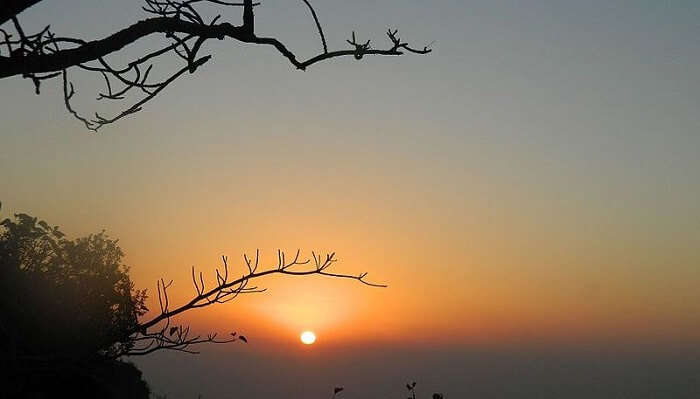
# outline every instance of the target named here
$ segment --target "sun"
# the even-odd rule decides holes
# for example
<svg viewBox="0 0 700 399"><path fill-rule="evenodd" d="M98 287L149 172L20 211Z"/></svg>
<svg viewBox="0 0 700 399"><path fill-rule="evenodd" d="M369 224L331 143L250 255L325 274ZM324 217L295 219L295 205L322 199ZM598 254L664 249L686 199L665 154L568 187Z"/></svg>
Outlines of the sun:
<svg viewBox="0 0 700 399"><path fill-rule="evenodd" d="M316 335L311 331L305 331L301 333L300 338L301 342L304 344L309 345L313 344L316 340Z"/></svg>

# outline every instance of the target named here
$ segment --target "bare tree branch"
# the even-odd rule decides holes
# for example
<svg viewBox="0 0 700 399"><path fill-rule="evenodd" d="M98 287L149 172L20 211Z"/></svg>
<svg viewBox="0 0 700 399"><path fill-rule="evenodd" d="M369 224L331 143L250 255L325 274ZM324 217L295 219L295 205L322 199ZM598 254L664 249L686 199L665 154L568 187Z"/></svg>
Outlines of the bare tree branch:
<svg viewBox="0 0 700 399"><path fill-rule="evenodd" d="M367 272L354 275L332 272L328 271L337 260L334 252L323 256L312 252L312 259L300 259L300 253L298 249L293 258L289 261L284 251L277 250L277 264L263 271L258 271L261 256L257 250L254 258L243 255L246 270L242 276L234 279L229 268L227 256L222 256L222 267L215 269L216 285L208 289L202 272L197 273L193 266L191 270L191 277L195 295L190 301L171 310L168 289L172 286L172 281L166 283L163 279L157 280L157 290L160 313L151 319L140 324L137 331L133 331L131 336L112 354L113 357L146 355L157 350L175 350L190 353L197 353L188 347L203 343L228 343L240 340L247 343L247 338L232 331L230 338L218 339L216 334L210 334L205 337L198 335L194 336L190 335L190 326L171 326L172 318L190 310L229 302L242 294L260 293L266 291L266 289L250 285L251 281L267 276L275 275L302 276L315 275L354 280L372 287L388 287L383 284L372 283L365 280ZM297 270L292 269L309 264L305 269Z"/></svg>
<svg viewBox="0 0 700 399"><path fill-rule="evenodd" d="M33 5L37 3L42 0L3 0L2 8L0 6L0 25L1 25Z"/></svg>
<svg viewBox="0 0 700 399"><path fill-rule="evenodd" d="M15 36L0 28L0 79L15 76L21 76L32 81L38 95L42 81L61 76L64 88L64 103L68 112L83 123L88 129L96 131L100 128L137 112L166 87L186 72L193 73L210 59L211 55L199 56L199 52L206 41L212 39L231 39L244 43L273 47L297 69L305 70L312 65L333 58L352 55L359 60L368 55L399 56L405 52L424 54L431 52L429 46L419 49L411 47L397 37L397 31L388 30L387 34L391 45L383 49L373 49L369 42L357 43L353 31L350 49L330 51L316 11L308 0L302 0L310 11L323 46L323 52L302 61L277 38L258 36L255 32L254 7L260 4L249 0L238 2L229 2L221 0L145 0L144 11L152 16L101 39L89 41L66 37L57 37L48 26L36 34L26 35L17 17L19 13L39 1L33 0L8 0L8 4L0 13L0 24L12 20ZM105 90L97 95L97 100L121 101L135 89L145 96L112 117L104 117L96 113L93 118L84 117L73 108L70 102L76 91L72 82L67 81L67 69L74 67L101 74L105 82ZM113 67L104 57L118 52L133 43L153 34L163 34L171 43L159 49L146 54L122 67ZM243 7L242 25L235 25L228 22L217 23L219 15L207 23L197 7L205 5L223 7ZM185 66L171 74L166 79L156 81L152 79L153 64L146 64L168 54L174 54L185 62Z"/></svg>
<svg viewBox="0 0 700 399"><path fill-rule="evenodd" d="M328 49L327 44L323 30L315 10L312 6L308 0L302 0L307 6L309 9L315 22L318 31L323 47L324 53L328 53Z"/></svg>

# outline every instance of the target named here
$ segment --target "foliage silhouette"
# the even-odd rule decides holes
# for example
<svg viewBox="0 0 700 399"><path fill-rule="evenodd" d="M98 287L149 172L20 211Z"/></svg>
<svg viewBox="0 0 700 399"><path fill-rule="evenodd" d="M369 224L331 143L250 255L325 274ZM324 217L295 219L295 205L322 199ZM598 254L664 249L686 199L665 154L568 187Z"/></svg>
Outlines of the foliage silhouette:
<svg viewBox="0 0 700 399"><path fill-rule="evenodd" d="M354 31L348 49L330 51L317 13L308 0L302 0L313 18L322 46L322 52L302 62L279 38L258 36L255 30L254 8L260 4L249 0L234 2L219 0L146 0L143 9L150 16L107 37L91 41L78 38L56 36L48 26L34 34L26 34L18 18L19 14L41 0L9 0L0 10L0 26L11 21L14 34L0 28L0 79L19 75L33 82L37 95L44 80L61 78L66 109L89 129L95 131L126 116L136 113L167 86L185 73L193 73L211 59L211 55L199 55L205 42L212 39L231 39L243 43L273 47L297 69L304 70L316 63L337 57L352 56L359 61L366 55L398 56L406 53L427 54L432 50L428 47L415 48L400 39L397 30L387 30L389 44L383 49L374 49L369 41L357 41ZM141 97L116 115L105 117L96 113L93 118L82 116L72 107L71 100L77 91L67 75L70 68L101 74L105 82L105 90L98 95L98 100L121 101L130 94L141 93ZM118 66L106 57L143 38L156 33L164 35L166 43L161 48L152 50L125 65ZM167 55L178 57L185 63L181 68L162 79L154 79L153 65ZM220 11L232 7L243 7L242 22L239 26L220 21ZM204 16L212 13L217 16L209 20Z"/></svg>
<svg viewBox="0 0 700 399"><path fill-rule="evenodd" d="M409 392L411 396L406 399L416 399L416 383L414 380L414 382L406 384L406 387ZM432 399L443 399L443 394L441 393L433 393L432 395Z"/></svg>
<svg viewBox="0 0 700 399"><path fill-rule="evenodd" d="M149 393L148 385L142 380L140 371L130 364L110 359L120 345L128 344L128 332L138 325L138 317L145 313L145 291L134 290L128 275L128 268L121 263L122 253L115 240L110 239L104 232L69 241L58 228L25 214L17 214L14 220L6 219L0 222L0 356L7 365L0 378L4 397L11 397L136 398L147 398Z"/></svg>
<svg viewBox="0 0 700 399"><path fill-rule="evenodd" d="M135 368L118 360L124 356L146 355L159 350L173 350L192 353L190 345L206 343L248 342L248 338L235 332L225 339L217 339L217 334L191 335L189 326L170 324L173 317L190 310L228 302L242 294L257 293L266 290L248 284L253 280L272 275L302 276L315 275L355 280L367 285L384 287L364 280L367 274L351 275L330 272L329 268L336 260L333 253L322 257L313 253L313 269L299 270L295 266L311 264L310 260L301 260L299 250L291 261L279 250L277 267L259 271L259 253L253 258L244 257L247 272L238 278L233 278L225 256L223 270L216 269L216 283L208 288L202 273L192 269L192 282L197 294L183 305L171 308L168 297L168 288L172 285L161 279L157 284L160 313L149 320L140 320L147 312L145 290L136 290L128 274L129 268L122 263L123 253L116 240L109 238L104 232L70 240L58 228L27 214L17 214L0 222L0 358L13 365L11 374L3 374L0 383L7 378L17 389L16 396L35 394L45 398L50 392L69 393L73 397L125 397L124 388L130 391L128 397L148 396L148 388ZM87 389L79 392L70 391L70 385L79 383ZM111 378L112 374L125 381L119 382ZM32 383L38 378L43 382L38 386Z"/></svg>
<svg viewBox="0 0 700 399"><path fill-rule="evenodd" d="M128 274L128 268L121 262L123 254L116 240L112 240L103 232L68 241L58 228L25 214L17 214L14 220L6 219L0 223L0 318L2 339L0 345L4 353L12 351L21 356L35 355L80 358L96 354L110 357L130 344L128 333L138 327L138 318L146 312L146 292L135 290Z"/></svg>
<svg viewBox="0 0 700 399"><path fill-rule="evenodd" d="M410 395L407 399L416 399L416 381L405 385ZM331 399L335 399L344 391L344 387L335 387ZM444 399L443 393L433 393L431 397L434 399Z"/></svg>

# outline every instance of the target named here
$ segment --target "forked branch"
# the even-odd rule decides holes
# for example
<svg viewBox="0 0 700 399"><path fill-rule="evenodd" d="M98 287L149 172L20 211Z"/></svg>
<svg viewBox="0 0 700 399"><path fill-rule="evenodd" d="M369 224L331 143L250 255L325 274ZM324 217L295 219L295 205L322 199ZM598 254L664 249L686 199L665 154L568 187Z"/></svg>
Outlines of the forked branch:
<svg viewBox="0 0 700 399"><path fill-rule="evenodd" d="M367 272L355 275L331 272L331 267L337 260L334 252L323 256L312 252L312 258L301 259L299 249L291 259L282 250L277 251L277 264L265 270L259 270L260 254L257 250L253 259L243 254L245 268L243 274L235 278L229 267L227 256L222 256L222 267L215 269L216 283L208 289L202 272L198 272L192 266L191 277L195 295L189 302L171 309L168 291L173 281L166 282L163 278L157 282L157 289L160 313L150 320L140 324L138 331L134 331L128 342L115 351L113 357L149 354L160 349L168 349L191 353L197 353L188 348L192 345L203 343L228 343L240 340L246 343L248 339L233 332L228 339L217 339L217 334L210 334L205 337L199 335L191 336L189 326L171 326L172 318L189 310L206 307L217 303L221 304L229 302L242 294L260 293L266 290L250 282L266 276L275 275L303 276L314 275L354 280L372 287L386 287L386 285L373 283L366 280Z"/></svg>
<svg viewBox="0 0 700 399"><path fill-rule="evenodd" d="M323 49L321 53L302 61L277 38L256 35L254 8L260 4L249 0L238 2L229 2L221 0L146 0L143 10L151 16L102 39L90 41L75 38L57 37L48 26L37 33L26 35L17 17L18 13L28 7L12 6L8 13L14 13L3 21L11 21L15 34L0 28L0 79L13 76L21 76L32 81L38 95L43 81L61 76L64 88L64 103L67 110L90 130L96 131L102 127L141 110L143 106L184 73L195 73L212 55L199 56L204 43L211 39L231 39L244 43L272 46L297 69L305 70L313 64L333 58L353 55L358 60L367 55L399 56L407 52L419 54L431 53L429 46L419 49L411 47L397 37L397 31L388 30L388 35L391 45L383 49L375 49L370 46L370 42L358 43L353 32L349 49L330 51L318 15L309 0L302 0L309 9L319 35ZM101 74L105 82L105 90L97 95L98 100L123 101L129 93L140 92L143 97L113 116L105 117L95 113L94 117L85 117L78 113L70 103L76 91L75 85L69 81L67 71L70 67ZM119 67L112 65L105 57L121 50L130 44L153 34L164 34L167 44ZM198 7L207 6L217 7L243 7L242 23L238 25L220 21L221 15L217 16L208 21ZM165 78L155 79L152 72L155 60L167 55L179 57L185 65ZM10 0L10 3L37 3L29 0Z"/></svg>

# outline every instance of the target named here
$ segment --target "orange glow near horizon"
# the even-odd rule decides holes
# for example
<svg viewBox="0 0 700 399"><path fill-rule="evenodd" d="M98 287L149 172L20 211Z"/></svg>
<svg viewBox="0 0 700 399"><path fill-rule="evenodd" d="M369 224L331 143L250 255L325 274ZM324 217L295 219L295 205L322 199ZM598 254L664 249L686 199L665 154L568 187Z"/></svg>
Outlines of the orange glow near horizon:
<svg viewBox="0 0 700 399"><path fill-rule="evenodd" d="M193 295L190 266L202 272L209 288L216 284L214 269L221 266L220 255L228 255L231 274L245 273L242 253L252 254L260 247L261 270L276 266L276 248L286 249L288 256L300 248L307 258L313 249L317 253L336 252L338 259L332 270L355 275L368 271L368 280L388 284L388 288L371 288L353 281L321 277L270 276L253 282L268 292L237 297L233 302L186 313L184 320L202 332L242 331L253 343L264 340L294 347L299 332L311 326L327 346L360 345L374 343L423 346L492 345L525 342L559 341L576 343L588 340L690 340L700 338L700 320L689 316L700 312L700 291L696 290L697 261L696 236L667 227L666 236L680 237L671 244L633 225L640 219L633 208L615 224L605 208L587 210L554 199L550 207L546 198L519 195L514 185L494 183L485 177L471 176L461 188L414 167L411 179L406 179L404 168L372 158L374 167L357 165L354 159L325 160L336 167L323 169L304 159L281 159L297 165L292 177L323 182L324 195L309 195L308 188L273 167L282 160L261 157L255 179L237 174L237 169L206 165L206 175L194 176L192 171L174 168L153 179L129 181L130 191L120 191L99 203L85 204L59 198L52 202L3 201L2 217L25 211L59 227L72 238L104 229L118 239L137 289L149 288L149 309L158 310L155 282L160 278L175 280L169 292L171 305L186 303ZM164 195L177 194L178 201L163 201ZM239 195L244 182L247 195Z"/></svg>

